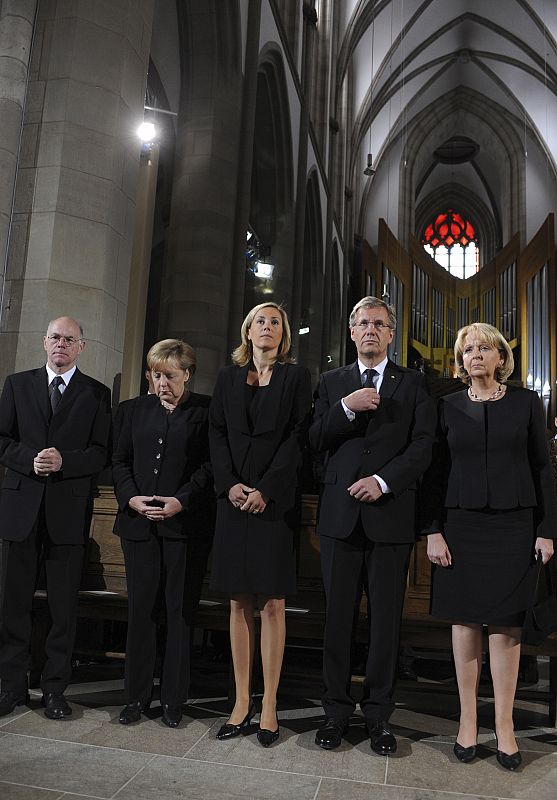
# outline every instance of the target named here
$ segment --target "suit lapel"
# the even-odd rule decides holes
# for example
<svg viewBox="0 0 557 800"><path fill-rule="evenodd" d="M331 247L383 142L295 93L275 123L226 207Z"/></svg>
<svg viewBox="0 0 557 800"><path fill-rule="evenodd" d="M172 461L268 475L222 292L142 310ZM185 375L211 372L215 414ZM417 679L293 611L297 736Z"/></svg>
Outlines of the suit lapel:
<svg viewBox="0 0 557 800"><path fill-rule="evenodd" d="M253 431L254 435L269 431L275 428L283 396L283 391L287 370L284 364L280 363L276 363L273 368L269 385L264 391L258 413L256 424Z"/></svg>
<svg viewBox="0 0 557 800"><path fill-rule="evenodd" d="M383 378L379 392L381 398L387 398L391 397L401 383L403 375L397 368L395 364L389 360L384 371Z"/></svg>
<svg viewBox="0 0 557 800"><path fill-rule="evenodd" d="M248 422L246 404L246 382L249 365L235 369L232 387L232 392L230 404L230 423L232 428L239 430L245 433L250 433L250 428Z"/></svg>
<svg viewBox="0 0 557 800"><path fill-rule="evenodd" d="M35 370L33 378L34 389L33 393L34 399L37 404L44 419L47 425L50 419L51 411L50 400L48 390L48 375L45 367Z"/></svg>
<svg viewBox="0 0 557 800"><path fill-rule="evenodd" d="M346 367L341 377L344 386L343 391L343 396L347 395L356 390L362 388L362 381L358 363L357 361Z"/></svg>

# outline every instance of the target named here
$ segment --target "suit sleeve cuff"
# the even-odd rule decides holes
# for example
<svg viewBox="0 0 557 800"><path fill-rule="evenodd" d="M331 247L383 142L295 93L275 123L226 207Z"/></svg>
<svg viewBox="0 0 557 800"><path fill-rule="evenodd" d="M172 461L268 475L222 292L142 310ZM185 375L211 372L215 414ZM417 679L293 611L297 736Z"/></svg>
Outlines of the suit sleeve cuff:
<svg viewBox="0 0 557 800"><path fill-rule="evenodd" d="M356 416L355 412L354 412L347 407L344 401L344 399L341 399L341 404L346 416L351 423L355 420Z"/></svg>
<svg viewBox="0 0 557 800"><path fill-rule="evenodd" d="M374 477L378 483L381 489L383 494L386 494L391 492L391 490L387 484L385 482L379 475L375 474L371 477Z"/></svg>

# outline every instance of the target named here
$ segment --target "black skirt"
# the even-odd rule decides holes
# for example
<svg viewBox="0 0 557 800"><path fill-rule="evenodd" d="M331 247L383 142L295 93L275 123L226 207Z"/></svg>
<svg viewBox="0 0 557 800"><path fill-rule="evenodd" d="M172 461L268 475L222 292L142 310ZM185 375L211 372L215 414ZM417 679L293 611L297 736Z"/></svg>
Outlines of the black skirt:
<svg viewBox="0 0 557 800"><path fill-rule="evenodd" d="M533 509L523 509L504 511L484 509L480 510L448 509L444 535L451 553L453 564L447 568L433 565L431 604L430 612L433 616L455 623L472 623L522 627L526 610L530 603L534 587L534 540Z"/></svg>

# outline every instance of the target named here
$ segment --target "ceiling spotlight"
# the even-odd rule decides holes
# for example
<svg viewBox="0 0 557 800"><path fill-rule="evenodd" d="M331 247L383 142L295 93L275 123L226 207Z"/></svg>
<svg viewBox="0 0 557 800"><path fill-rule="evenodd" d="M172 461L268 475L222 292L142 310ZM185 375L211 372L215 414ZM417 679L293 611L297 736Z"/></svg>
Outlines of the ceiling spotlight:
<svg viewBox="0 0 557 800"><path fill-rule="evenodd" d="M370 153L368 153L367 158L367 166L364 170L364 175L369 176L371 176L375 174L376 170L373 166L373 155Z"/></svg>
<svg viewBox="0 0 557 800"><path fill-rule="evenodd" d="M157 132L156 126L152 122L148 122L144 121L139 126L136 131L138 136L142 142L146 143L151 142L156 138Z"/></svg>

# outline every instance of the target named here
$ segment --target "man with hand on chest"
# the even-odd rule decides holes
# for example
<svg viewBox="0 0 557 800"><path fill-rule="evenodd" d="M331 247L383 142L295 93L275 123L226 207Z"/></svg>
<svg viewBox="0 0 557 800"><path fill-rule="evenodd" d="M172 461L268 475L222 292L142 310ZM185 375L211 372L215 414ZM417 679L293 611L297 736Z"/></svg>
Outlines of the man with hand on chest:
<svg viewBox="0 0 557 800"><path fill-rule="evenodd" d="M45 645L46 659L41 678L45 715L51 719L62 719L73 713L63 694L71 678L71 658L75 635L78 593L92 507L95 478L108 462L111 430L110 391L106 386L79 371L76 363L85 346L82 328L74 319L64 316L50 322L44 340L47 362L46 367L13 374L6 379L0 399L0 464L7 468L0 494L0 537L2 541L2 574L0 580L0 717L29 702L27 679L32 622L31 611L38 573L44 563L47 595L52 622Z"/></svg>
<svg viewBox="0 0 557 800"><path fill-rule="evenodd" d="M369 599L369 647L361 708L365 718L372 751L384 756L396 751L396 740L387 723L394 708L394 689L400 625L409 559L415 538L416 484L430 462L435 430L435 412L421 373L397 365L388 358L387 349L393 339L396 319L393 309L377 297L365 297L357 303L350 315L349 330L358 354L357 362L322 374L316 398L314 420L309 433L311 447L325 455L317 529L320 536L321 561L327 609L323 663L325 720L314 741L325 750L339 747L356 703L350 694L350 655L354 612L361 590L360 576L363 570Z"/></svg>

